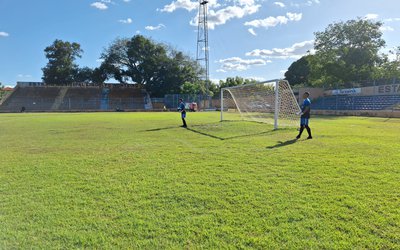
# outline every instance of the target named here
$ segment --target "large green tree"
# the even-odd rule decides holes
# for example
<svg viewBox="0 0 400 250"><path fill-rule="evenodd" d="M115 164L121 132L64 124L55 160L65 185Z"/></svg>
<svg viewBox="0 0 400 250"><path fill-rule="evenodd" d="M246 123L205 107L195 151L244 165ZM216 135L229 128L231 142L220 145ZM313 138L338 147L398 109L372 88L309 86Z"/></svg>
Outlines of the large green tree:
<svg viewBox="0 0 400 250"><path fill-rule="evenodd" d="M214 96L219 93L219 89L217 85L211 81L207 83L206 81L199 81L195 82L185 82L181 87L181 93L184 94L199 94L203 95Z"/></svg>
<svg viewBox="0 0 400 250"><path fill-rule="evenodd" d="M400 46L392 50L390 50L388 55L383 55L382 57L382 61L378 66L375 71L375 77L376 79L380 79L393 80L400 79ZM393 57L395 59L390 60L389 57Z"/></svg>
<svg viewBox="0 0 400 250"><path fill-rule="evenodd" d="M225 81L224 80L220 80L219 83L220 88L223 88L236 86L240 85L249 84L257 82L256 80L252 79L245 79L241 77L237 76L235 77L227 77Z"/></svg>
<svg viewBox="0 0 400 250"><path fill-rule="evenodd" d="M383 23L359 18L355 20L350 20L346 22L341 22L330 24L324 31L315 33L315 59L311 67L312 71L311 79L329 84L346 83L354 81L359 81L372 79L376 65L380 63L381 59L379 55L379 50L385 46L385 42L383 38L380 29Z"/></svg>
<svg viewBox="0 0 400 250"><path fill-rule="evenodd" d="M308 55L302 57L298 60L292 63L285 74L285 79L288 80L291 85L311 85L310 81L309 80L311 71L311 67L310 64L313 57L313 55Z"/></svg>
<svg viewBox="0 0 400 250"><path fill-rule="evenodd" d="M137 35L129 39L125 38L115 40L103 53L101 57L104 61L102 65L109 77L117 80L122 83L130 83L143 84L148 91L154 96L162 96L169 93L180 93L182 85L186 82L196 82L201 71L196 61L192 60L181 52L175 50L164 44L157 43L141 35Z"/></svg>
<svg viewBox="0 0 400 250"><path fill-rule="evenodd" d="M45 48L44 52L48 62L46 66L42 68L43 74L42 78L45 83L52 85L60 85L69 84L75 82L75 78L79 70L78 65L74 63L76 59L81 57L82 51L80 44L74 42L72 43L56 39L53 44Z"/></svg>

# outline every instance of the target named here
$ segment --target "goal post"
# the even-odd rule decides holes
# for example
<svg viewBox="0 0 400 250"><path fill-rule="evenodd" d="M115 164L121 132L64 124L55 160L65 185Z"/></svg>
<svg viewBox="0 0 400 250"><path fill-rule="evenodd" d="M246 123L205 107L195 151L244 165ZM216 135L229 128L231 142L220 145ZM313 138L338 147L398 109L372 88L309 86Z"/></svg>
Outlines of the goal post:
<svg viewBox="0 0 400 250"><path fill-rule="evenodd" d="M221 121L228 120L243 120L260 122L273 124L275 129L279 127L290 127L297 126L299 117L296 113L300 113L300 108L288 81L277 79L267 81L224 88L221 89Z"/></svg>

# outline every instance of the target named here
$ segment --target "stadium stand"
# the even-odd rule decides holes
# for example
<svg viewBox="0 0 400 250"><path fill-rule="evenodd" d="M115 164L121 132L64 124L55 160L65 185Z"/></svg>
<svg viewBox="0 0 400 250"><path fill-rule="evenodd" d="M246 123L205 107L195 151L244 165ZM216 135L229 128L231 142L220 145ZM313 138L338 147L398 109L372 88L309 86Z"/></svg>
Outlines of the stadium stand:
<svg viewBox="0 0 400 250"><path fill-rule="evenodd" d="M0 107L0 111L19 112L23 108L27 111L42 111L51 110L53 104L61 89L61 87L22 87L16 86L13 92L5 101Z"/></svg>
<svg viewBox="0 0 400 250"><path fill-rule="evenodd" d="M105 87L89 86L32 86L26 85L16 86L14 90L0 106L0 112L18 112L23 111L30 112L53 111L89 111L112 110L142 110L151 108L151 102L148 93L143 89L136 87L113 84L109 84Z"/></svg>
<svg viewBox="0 0 400 250"><path fill-rule="evenodd" d="M130 110L139 109L144 109L144 100L147 96L147 92L141 89L133 88L114 87L110 89L108 96L109 108L112 109Z"/></svg>
<svg viewBox="0 0 400 250"><path fill-rule="evenodd" d="M362 96L341 96L332 96L322 97L314 100L313 105L313 109L320 110L380 110L391 109L399 104L400 104L400 95L384 95Z"/></svg>
<svg viewBox="0 0 400 250"><path fill-rule="evenodd" d="M99 110L100 108L101 92L103 90L99 87L69 87L66 92L61 105L58 110L65 110L63 111L69 110L76 111L85 110L89 111L92 110Z"/></svg>

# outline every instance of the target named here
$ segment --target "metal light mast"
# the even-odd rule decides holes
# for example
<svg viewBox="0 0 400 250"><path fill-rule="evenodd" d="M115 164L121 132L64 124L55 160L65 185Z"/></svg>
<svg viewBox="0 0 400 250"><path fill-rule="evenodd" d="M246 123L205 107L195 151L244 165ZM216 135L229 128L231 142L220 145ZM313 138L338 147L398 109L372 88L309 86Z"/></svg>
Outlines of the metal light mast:
<svg viewBox="0 0 400 250"><path fill-rule="evenodd" d="M206 82L207 91L209 88L209 55L208 32L208 23L207 8L208 0L199 0L199 13L198 26L197 49L197 55L196 59L200 66L205 70L202 76L202 80Z"/></svg>

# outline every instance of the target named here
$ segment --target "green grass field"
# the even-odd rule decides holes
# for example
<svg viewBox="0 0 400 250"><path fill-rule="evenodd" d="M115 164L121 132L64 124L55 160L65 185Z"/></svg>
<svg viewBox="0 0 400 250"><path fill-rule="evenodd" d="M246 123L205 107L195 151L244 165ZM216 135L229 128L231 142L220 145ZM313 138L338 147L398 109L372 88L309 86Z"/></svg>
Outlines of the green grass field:
<svg viewBox="0 0 400 250"><path fill-rule="evenodd" d="M39 249L70 248L199 249L244 248L267 249L400 249L400 119L341 117L320 117L310 120L315 139L294 141L297 132L294 128L273 131L269 125L249 122L218 122L219 113L188 113L189 129L180 128L179 113L103 113L51 114L0 114L0 249L29 248Z"/></svg>

